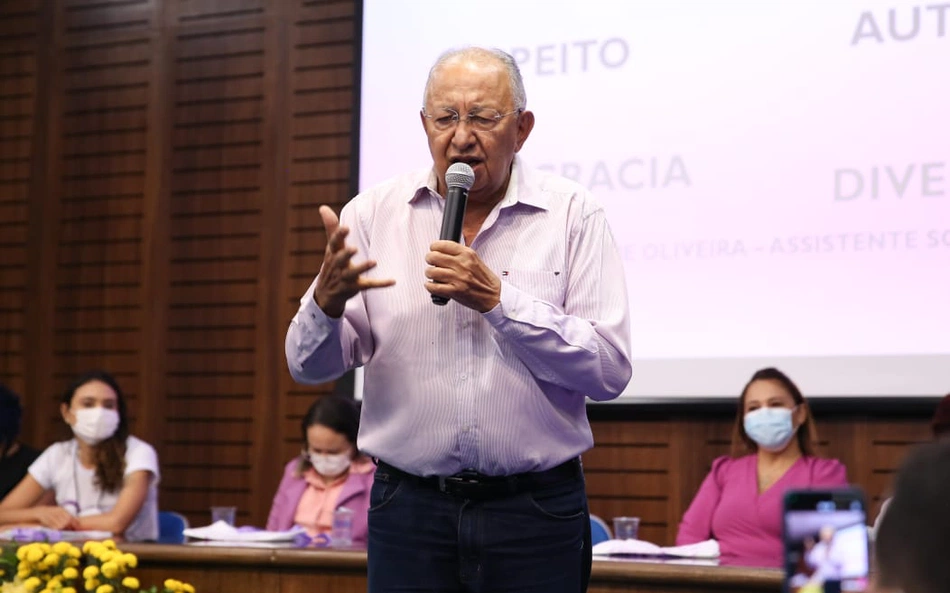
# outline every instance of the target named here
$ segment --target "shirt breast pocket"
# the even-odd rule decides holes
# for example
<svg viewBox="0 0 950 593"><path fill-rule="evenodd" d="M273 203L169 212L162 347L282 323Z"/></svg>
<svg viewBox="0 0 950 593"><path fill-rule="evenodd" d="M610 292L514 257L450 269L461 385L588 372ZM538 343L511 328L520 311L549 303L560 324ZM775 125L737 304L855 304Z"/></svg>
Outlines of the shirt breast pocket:
<svg viewBox="0 0 950 593"><path fill-rule="evenodd" d="M566 287L565 274L558 270L532 270L510 269L502 272L501 279L522 291L546 302L562 307L564 306Z"/></svg>

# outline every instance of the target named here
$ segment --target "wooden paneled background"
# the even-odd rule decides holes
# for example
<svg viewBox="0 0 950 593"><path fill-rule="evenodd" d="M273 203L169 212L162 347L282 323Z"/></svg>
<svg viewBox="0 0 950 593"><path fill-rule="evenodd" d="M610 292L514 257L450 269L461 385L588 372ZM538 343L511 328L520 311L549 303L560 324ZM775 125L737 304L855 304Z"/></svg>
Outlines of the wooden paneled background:
<svg viewBox="0 0 950 593"><path fill-rule="evenodd" d="M74 375L95 366L114 372L126 390L134 420L134 432L157 447L162 465L161 507L185 512L194 524L205 524L211 504L236 504L240 521L263 524L283 465L299 447L298 421L314 397L332 391L332 385L309 389L292 383L283 359L283 335L299 298L318 269L324 244L317 205L341 205L350 197L360 9L358 0L0 0L0 379L24 395L27 410L26 441L42 447L65 435L57 410L58 395ZM596 419L596 448L585 456L592 510L606 519L624 513L643 517L642 537L662 543L672 542L678 521L714 457L728 450L729 418L701 417L685 409L641 419ZM928 438L925 416L913 418L837 417L821 422L826 452L847 462L851 478L879 500L908 444Z"/></svg>

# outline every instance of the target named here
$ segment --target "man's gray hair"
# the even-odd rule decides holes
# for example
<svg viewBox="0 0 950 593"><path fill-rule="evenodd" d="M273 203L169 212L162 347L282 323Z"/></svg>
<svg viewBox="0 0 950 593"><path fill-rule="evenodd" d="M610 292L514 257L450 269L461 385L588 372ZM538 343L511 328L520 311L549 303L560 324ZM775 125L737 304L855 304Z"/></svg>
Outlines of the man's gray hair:
<svg viewBox="0 0 950 593"><path fill-rule="evenodd" d="M508 73L510 86L515 110L524 110L526 106L526 95L523 80L517 63L513 57L505 51L495 48L486 48L474 46L465 47L447 50L440 55L430 69L424 92L423 103L424 108L429 95L429 90L434 74L448 62L463 59L471 59L478 61L487 62L493 60L499 62Z"/></svg>

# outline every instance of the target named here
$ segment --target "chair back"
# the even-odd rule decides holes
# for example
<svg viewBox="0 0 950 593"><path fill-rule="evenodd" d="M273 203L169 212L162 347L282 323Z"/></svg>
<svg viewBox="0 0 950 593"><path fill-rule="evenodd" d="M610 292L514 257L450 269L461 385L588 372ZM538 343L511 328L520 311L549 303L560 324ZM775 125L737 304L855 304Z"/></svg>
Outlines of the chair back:
<svg viewBox="0 0 950 593"><path fill-rule="evenodd" d="M592 545L612 539L611 531L605 522L599 517L591 513L590 517L591 523L591 535Z"/></svg>
<svg viewBox="0 0 950 593"><path fill-rule="evenodd" d="M187 519L179 513L171 511L161 511L158 513L159 527L159 532L158 543L162 543L179 544L184 543L185 539L183 532L189 525Z"/></svg>

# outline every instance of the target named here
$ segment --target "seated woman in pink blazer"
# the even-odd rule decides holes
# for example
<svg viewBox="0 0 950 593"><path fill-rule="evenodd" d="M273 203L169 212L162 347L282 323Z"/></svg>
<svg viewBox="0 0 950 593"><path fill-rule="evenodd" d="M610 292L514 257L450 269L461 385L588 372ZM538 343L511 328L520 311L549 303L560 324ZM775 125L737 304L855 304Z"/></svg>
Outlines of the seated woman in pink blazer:
<svg viewBox="0 0 950 593"><path fill-rule="evenodd" d="M365 545L368 533L367 520L370 494L375 466L372 461L359 453L356 445L359 421L359 409L353 400L336 396L323 396L309 408L301 423L303 449L300 456L286 465L283 477L273 501L267 524L267 530L286 530L295 525L303 527L311 537L331 534L333 513L337 508L346 507L353 512L352 537L354 545Z"/></svg>
<svg viewBox="0 0 950 593"><path fill-rule="evenodd" d="M836 460L815 457L817 434L809 408L799 389L785 374L775 368L766 368L755 373L743 391L739 401L733 435L733 455L717 458L680 524L676 544L680 545L715 539L720 544L720 564L771 567L782 567L782 510L784 493L789 489L846 487L847 483L845 466Z"/></svg>

